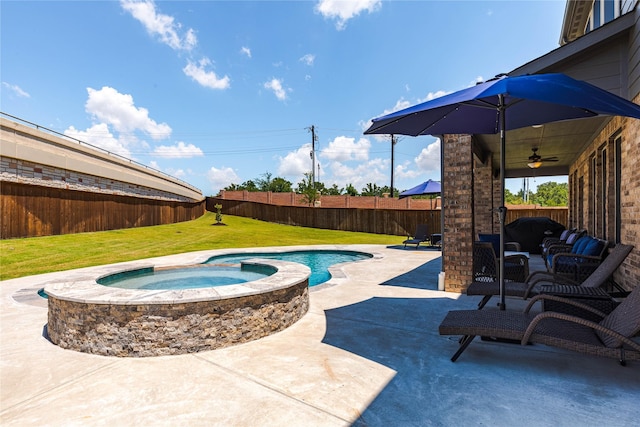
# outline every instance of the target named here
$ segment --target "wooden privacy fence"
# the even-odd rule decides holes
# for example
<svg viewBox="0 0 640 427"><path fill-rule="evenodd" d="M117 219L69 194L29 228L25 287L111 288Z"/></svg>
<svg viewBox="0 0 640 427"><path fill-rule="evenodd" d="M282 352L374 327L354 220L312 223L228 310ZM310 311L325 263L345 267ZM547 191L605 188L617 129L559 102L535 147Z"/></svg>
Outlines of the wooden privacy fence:
<svg viewBox="0 0 640 427"><path fill-rule="evenodd" d="M30 237L99 231L174 223L196 219L205 213L205 201L195 202L182 202L100 193L96 193L16 183L3 181L1 185L0 206L2 217L0 228L2 239L24 237Z"/></svg>
<svg viewBox="0 0 640 427"><path fill-rule="evenodd" d="M428 224L428 234L441 233L441 210L433 210L364 209L358 208L316 208L301 206L286 206L239 200L231 200L214 197L207 197L207 211L216 212L214 205L222 204L222 213L282 224L318 228L406 236L414 233L418 224ZM564 208L537 208L517 209L509 209L507 215L507 223L521 217L548 217L566 226L568 209Z"/></svg>
<svg viewBox="0 0 640 427"><path fill-rule="evenodd" d="M568 207L523 207L519 205L508 206L507 214L505 219L505 223L508 224L521 217L547 217L567 227L568 225Z"/></svg>
<svg viewBox="0 0 640 427"><path fill-rule="evenodd" d="M207 197L207 211L215 211L214 204L221 204L223 214L235 215L283 224L326 229L396 235L413 235L418 224L428 223L429 234L440 233L440 211L379 209L341 208L314 208L302 206L281 206L262 203L236 200L228 200L212 197Z"/></svg>

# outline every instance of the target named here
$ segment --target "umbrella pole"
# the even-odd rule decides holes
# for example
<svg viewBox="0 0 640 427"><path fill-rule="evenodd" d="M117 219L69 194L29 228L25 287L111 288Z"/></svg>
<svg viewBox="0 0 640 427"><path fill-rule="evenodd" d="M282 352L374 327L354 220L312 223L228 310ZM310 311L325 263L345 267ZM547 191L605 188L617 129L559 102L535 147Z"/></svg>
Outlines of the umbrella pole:
<svg viewBox="0 0 640 427"><path fill-rule="evenodd" d="M504 225L506 214L505 199L504 195L505 191L504 187L505 183L505 159L506 137L506 122L505 124L506 108L504 102L504 95L498 95L499 100L499 104L498 108L499 112L500 130L500 181L501 185L500 198L500 205L498 209L499 215L500 238L499 263L499 273L498 277L499 281L500 295L499 310L506 310L505 295L504 270L504 248L505 232Z"/></svg>

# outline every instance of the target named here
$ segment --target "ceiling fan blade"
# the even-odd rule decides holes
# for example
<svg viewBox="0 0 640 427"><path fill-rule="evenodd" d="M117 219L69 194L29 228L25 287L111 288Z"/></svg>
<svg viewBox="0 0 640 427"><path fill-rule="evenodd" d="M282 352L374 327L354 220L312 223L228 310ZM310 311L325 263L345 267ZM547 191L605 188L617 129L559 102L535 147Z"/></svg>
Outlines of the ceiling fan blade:
<svg viewBox="0 0 640 427"><path fill-rule="evenodd" d="M547 162L557 162L558 160L559 159L555 156L551 156L553 157L549 157L540 159L540 161Z"/></svg>

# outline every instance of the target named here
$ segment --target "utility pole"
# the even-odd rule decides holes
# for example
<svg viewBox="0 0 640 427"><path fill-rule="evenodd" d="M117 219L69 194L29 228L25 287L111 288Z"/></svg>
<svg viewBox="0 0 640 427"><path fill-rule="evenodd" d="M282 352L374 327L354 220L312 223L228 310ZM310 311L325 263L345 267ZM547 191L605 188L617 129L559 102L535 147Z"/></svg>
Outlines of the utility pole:
<svg viewBox="0 0 640 427"><path fill-rule="evenodd" d="M312 164L311 168L312 180L312 185L314 189L315 187L315 144L317 140L317 137L315 133L315 128L313 124L309 129L312 135L312 149L310 155Z"/></svg>
<svg viewBox="0 0 640 427"><path fill-rule="evenodd" d="M391 196L393 199L394 195L394 147L397 142L394 135L392 133L391 138L391 188Z"/></svg>

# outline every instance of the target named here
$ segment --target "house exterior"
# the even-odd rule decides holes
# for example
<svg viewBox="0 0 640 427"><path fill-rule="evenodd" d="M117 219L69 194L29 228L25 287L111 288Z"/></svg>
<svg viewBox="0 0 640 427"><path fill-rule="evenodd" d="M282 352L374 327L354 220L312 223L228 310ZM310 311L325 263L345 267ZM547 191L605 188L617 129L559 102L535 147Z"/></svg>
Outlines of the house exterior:
<svg viewBox="0 0 640 427"><path fill-rule="evenodd" d="M636 247L613 278L616 282L629 289L640 284L640 156L640 120L618 117L601 117L555 123L507 132L506 178L537 176L568 175L569 188L569 212L568 227L585 228L589 234L616 243L632 244ZM568 0L560 36L560 47L509 72L510 76L559 72L591 83L640 105L640 6L638 0ZM446 290L463 291L472 278L472 246L477 233L497 233L500 227L494 210L500 205L499 156L498 135L444 135L442 147L443 199L443 266ZM538 148L541 156L555 156L559 161L530 170L525 163L533 148Z"/></svg>

